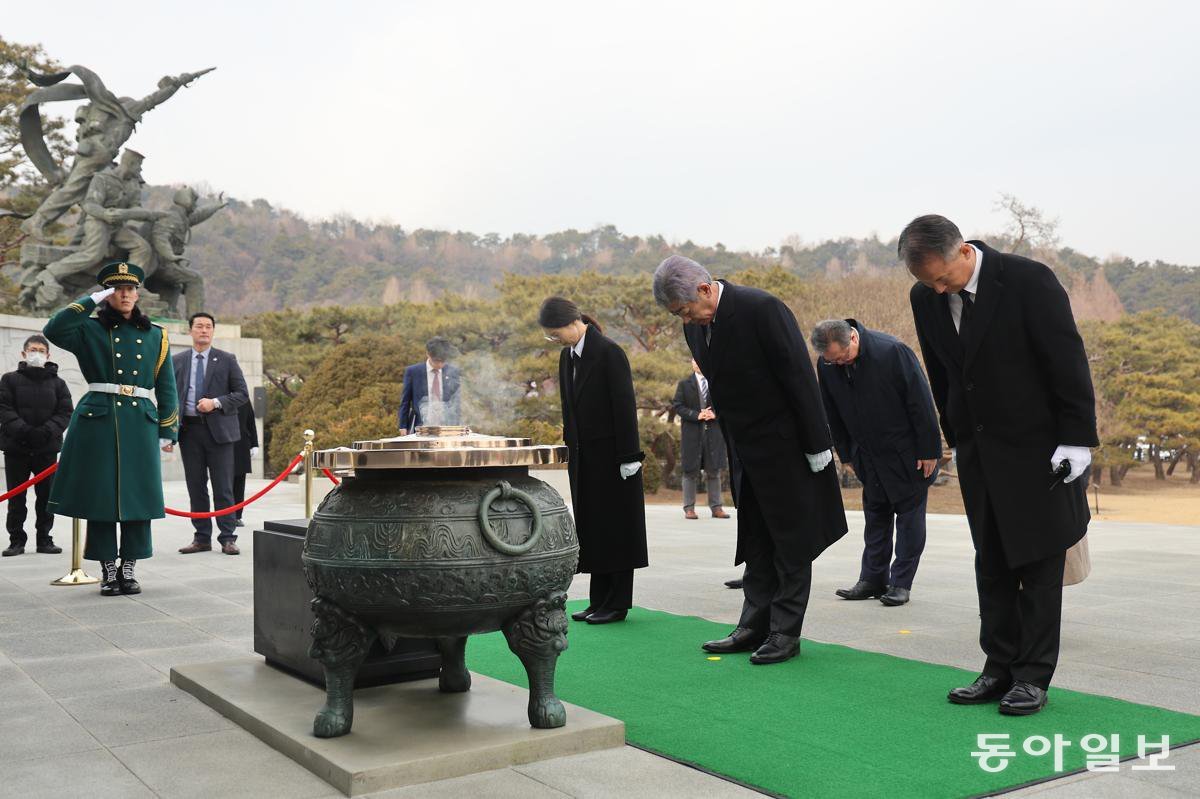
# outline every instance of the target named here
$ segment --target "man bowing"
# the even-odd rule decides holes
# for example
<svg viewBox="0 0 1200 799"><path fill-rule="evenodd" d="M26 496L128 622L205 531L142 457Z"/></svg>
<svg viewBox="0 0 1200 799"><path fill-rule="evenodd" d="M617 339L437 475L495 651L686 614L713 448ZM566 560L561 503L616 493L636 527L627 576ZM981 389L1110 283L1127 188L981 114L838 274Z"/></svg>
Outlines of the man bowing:
<svg viewBox="0 0 1200 799"><path fill-rule="evenodd" d="M1092 462L1089 448L1098 445L1093 386L1083 343L1076 327L1066 292L1048 267L1027 258L998 252L980 241L965 242L958 228L943 216L929 215L914 219L900 235L898 253L918 282L909 293L919 340L945 439L956 451L961 490L976 553L975 566L981 625L980 642L986 658L982 673L972 685L951 690L948 699L956 704L977 704L1000 700L999 712L1010 715L1036 714L1045 704L1059 649L1062 585L1066 550L1085 534L1089 518L1083 477Z"/></svg>
<svg viewBox="0 0 1200 799"><path fill-rule="evenodd" d="M785 662L799 653L799 639L811 588L812 560L848 530L832 458L832 441L814 371L803 336L793 314L782 301L767 292L713 279L705 268L689 259L675 254L662 261L654 274L655 301L683 320L685 339L702 373L708 378L711 401L731 453L742 465L732 485L738 524L737 563L747 563L743 580L744 604L738 625L727 638L705 643L702 648L713 653L752 651L751 662L758 664Z"/></svg>

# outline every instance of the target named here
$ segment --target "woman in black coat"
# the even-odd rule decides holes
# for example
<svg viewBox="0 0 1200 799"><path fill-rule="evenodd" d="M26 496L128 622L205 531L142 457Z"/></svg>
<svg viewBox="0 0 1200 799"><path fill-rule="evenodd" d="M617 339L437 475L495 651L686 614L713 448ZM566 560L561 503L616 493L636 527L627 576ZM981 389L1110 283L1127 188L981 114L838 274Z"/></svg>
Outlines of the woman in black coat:
<svg viewBox="0 0 1200 799"><path fill-rule="evenodd" d="M564 345L559 364L559 383L565 442L569 451L568 467L574 515L580 546L579 573L591 573L589 608L572 615L573 619L599 625L623 620L632 604L633 570L648 565L641 461L645 458L640 448L634 388L628 359L620 346L603 335L600 326L564 297L550 297L542 304L538 320L548 339Z"/></svg>

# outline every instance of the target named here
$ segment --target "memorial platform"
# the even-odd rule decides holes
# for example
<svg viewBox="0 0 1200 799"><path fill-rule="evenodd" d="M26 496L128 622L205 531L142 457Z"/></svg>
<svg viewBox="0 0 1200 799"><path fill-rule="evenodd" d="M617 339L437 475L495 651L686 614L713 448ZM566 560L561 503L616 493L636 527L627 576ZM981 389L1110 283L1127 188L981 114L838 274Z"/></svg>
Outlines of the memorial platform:
<svg viewBox="0 0 1200 799"><path fill-rule="evenodd" d="M136 597L100 598L97 587L51 587L49 581L67 572L70 555L25 555L0 561L0 741L5 793L29 799L61 796L64 784L86 785L91 792L130 799L273 796L336 799L345 794L168 681L171 668L253 656L252 535L267 520L303 516L301 486L285 483L247 510L237 558L214 552L183 556L174 550L192 540L188 521L172 518L154 524L155 557L137 566L144 593ZM1054 686L1197 714L1200 705L1200 527L1101 522L1092 525L1093 574L1064 593L1062 652ZM804 633L808 639L973 670L981 665L969 535L964 517L933 515L911 603L899 608L840 600L832 593L858 576L862 513L849 512L852 532L818 559ZM389 790L378 799L623 797L745 799L762 795L744 786L626 745ZM731 624L737 619L740 596L721 582L739 575L733 561L735 520L685 521L678 507L648 505L650 568L637 571L634 600L639 606ZM1200 746L1171 752L1172 772L1134 771L1128 761L1115 773L1066 776L1007 795L1053 799L1077 796L1172 797L1200 795ZM845 757L862 759L883 742L868 737L846 742ZM187 493L181 481L164 485L167 505L186 508ZM803 653L794 667L772 672L788 684L804 679ZM572 584L571 599L587 598L588 580L583 574ZM59 521L54 533L69 540L69 524ZM863 781L860 795L887 788ZM563 661L584 651L582 643L563 654ZM247 491L260 489L266 482L254 480Z"/></svg>
<svg viewBox="0 0 1200 799"><path fill-rule="evenodd" d="M261 658L251 657L171 668L170 681L349 796L456 777L568 755L621 746L625 743L623 722L582 708L566 704L568 725L552 730L531 729L526 719L527 690L474 673L471 691L446 695L438 691L436 678L356 690L354 727L348 735L326 740L312 735L313 716L325 700L323 690L265 664Z"/></svg>

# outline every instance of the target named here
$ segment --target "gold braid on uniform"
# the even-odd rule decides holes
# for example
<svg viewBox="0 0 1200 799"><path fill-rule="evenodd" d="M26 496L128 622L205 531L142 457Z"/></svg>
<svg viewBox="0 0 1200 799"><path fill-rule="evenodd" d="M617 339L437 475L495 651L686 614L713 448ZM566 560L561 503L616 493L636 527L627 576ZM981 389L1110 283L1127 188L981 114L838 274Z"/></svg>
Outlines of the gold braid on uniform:
<svg viewBox="0 0 1200 799"><path fill-rule="evenodd" d="M154 375L155 381L161 368L169 354L169 342L167 332L161 325L153 325L161 330L161 343L159 356L155 368Z"/></svg>
<svg viewBox="0 0 1200 799"><path fill-rule="evenodd" d="M178 410L176 410L166 419L160 421L159 423L160 427L170 427L174 425L178 422Z"/></svg>
<svg viewBox="0 0 1200 799"><path fill-rule="evenodd" d="M85 312L85 307L78 303L74 302L67 306L68 309L77 312Z"/></svg>

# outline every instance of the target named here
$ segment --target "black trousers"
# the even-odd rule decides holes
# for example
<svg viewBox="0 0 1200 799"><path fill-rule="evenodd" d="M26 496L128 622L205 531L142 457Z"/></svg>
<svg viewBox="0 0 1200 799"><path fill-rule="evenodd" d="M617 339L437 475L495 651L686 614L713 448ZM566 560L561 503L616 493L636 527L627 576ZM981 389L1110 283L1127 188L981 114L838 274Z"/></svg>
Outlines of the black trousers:
<svg viewBox="0 0 1200 799"><path fill-rule="evenodd" d="M25 546L28 537L24 527L27 516L27 494L32 490L35 494L35 519L36 541L38 545L51 543L51 531L55 516L46 509L53 481L52 475L27 491L13 496L8 500L7 519L7 528L11 544ZM4 454L7 489L11 490L56 462L58 454L52 451L36 453L7 450Z"/></svg>
<svg viewBox="0 0 1200 799"><path fill-rule="evenodd" d="M771 530L763 517L749 477L742 471L738 497L739 535L742 530L752 531L741 540L745 564L743 580L744 602L738 626L762 632L776 632L792 636L800 636L811 588L812 562L808 557L795 562L776 547L774 537L788 532ZM798 518L796 525L804 523Z"/></svg>
<svg viewBox="0 0 1200 799"><path fill-rule="evenodd" d="M245 497L246 473L238 472L233 475L233 482L232 487L234 503L239 504L244 501ZM234 515L235 519L242 519L244 509L238 509Z"/></svg>
<svg viewBox="0 0 1200 799"><path fill-rule="evenodd" d="M983 674L1004 680L1019 680L1032 683L1044 689L1049 687L1059 656L1063 577L1066 552L1034 562L1013 567L1008 564L994 513L989 503L985 513L979 514L982 529L972 529L976 547L975 569L980 612L980 644L986 656Z"/></svg>
<svg viewBox="0 0 1200 799"><path fill-rule="evenodd" d="M605 573L592 573L590 579L589 606L597 610L629 610L632 606L634 569Z"/></svg>
<svg viewBox="0 0 1200 799"><path fill-rule="evenodd" d="M863 483L864 537L864 549L859 579L874 584L911 589L926 541L926 515L928 488L924 488L917 494L898 502L891 502L871 465L864 457L862 463L864 474L859 475ZM893 528L895 533L893 562Z"/></svg>
<svg viewBox="0 0 1200 799"><path fill-rule="evenodd" d="M213 506L218 509L235 505L233 491L233 443L219 443L214 440L205 422L184 417L179 438L191 512L205 512L210 510L208 486L211 479ZM235 526L236 522L233 514L216 517L220 543L236 541ZM195 541L211 542L212 518L192 519Z"/></svg>

